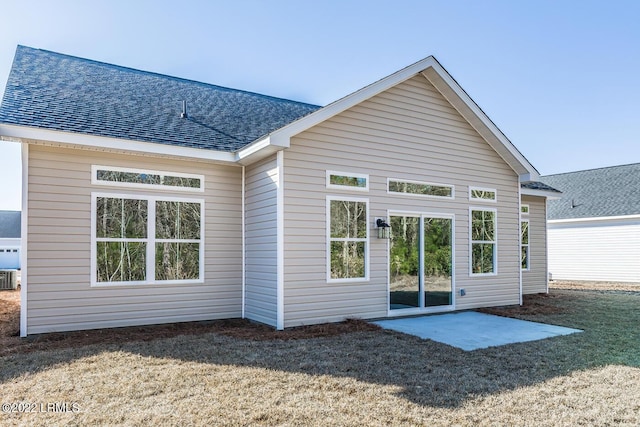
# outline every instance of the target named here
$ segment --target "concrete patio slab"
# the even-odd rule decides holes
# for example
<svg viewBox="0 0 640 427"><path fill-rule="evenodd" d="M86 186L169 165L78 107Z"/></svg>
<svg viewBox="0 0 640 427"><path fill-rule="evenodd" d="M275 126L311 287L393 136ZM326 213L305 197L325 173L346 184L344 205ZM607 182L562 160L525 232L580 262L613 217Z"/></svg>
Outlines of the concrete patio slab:
<svg viewBox="0 0 640 427"><path fill-rule="evenodd" d="M515 343L539 340L551 337L581 332L581 330L497 316L475 312L469 311L453 313L405 318L398 318L371 322L385 329L389 329L450 345L467 351Z"/></svg>

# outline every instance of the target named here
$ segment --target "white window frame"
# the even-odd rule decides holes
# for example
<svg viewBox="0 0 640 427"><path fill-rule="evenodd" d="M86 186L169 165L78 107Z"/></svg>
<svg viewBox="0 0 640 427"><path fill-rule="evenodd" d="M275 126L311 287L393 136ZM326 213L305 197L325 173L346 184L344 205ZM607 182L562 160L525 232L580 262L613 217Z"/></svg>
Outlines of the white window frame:
<svg viewBox="0 0 640 427"><path fill-rule="evenodd" d="M497 189L493 188L481 187L470 186L469 189L469 200L475 202L497 203L498 194ZM493 192L495 196L494 199L485 199L481 198L473 197L473 193L474 189L476 191L480 191Z"/></svg>
<svg viewBox="0 0 640 427"><path fill-rule="evenodd" d="M520 211L521 215L529 215L530 211L530 205L528 204L521 204L521 206ZM523 210L526 209L526 212Z"/></svg>
<svg viewBox="0 0 640 427"><path fill-rule="evenodd" d="M370 239L369 202L369 198L361 198L344 196L326 196L326 277L327 283L344 283L369 282L370 260ZM331 238L331 201L338 201L361 202L366 203L366 238ZM331 241L342 241L365 242L365 277L334 279L331 276Z"/></svg>
<svg viewBox="0 0 640 427"><path fill-rule="evenodd" d="M426 198L432 198L440 200L447 199L455 199L455 186L450 184L446 184L429 182L420 181L397 178L387 178L387 193L391 195L396 195L413 197ZM412 193L392 191L390 189L390 182L392 181L401 183L405 183L421 185L436 186L450 188L451 190L451 196L443 196L431 195Z"/></svg>
<svg viewBox="0 0 640 427"><path fill-rule="evenodd" d="M520 255L521 257L522 251L522 246L527 248L527 268L522 268L522 259L520 258L520 266L522 271L530 271L530 264L531 260L530 245L531 236L530 221L529 219L520 219L520 246L521 248ZM522 223L526 222L527 223L528 237L528 241L526 245L522 241Z"/></svg>
<svg viewBox="0 0 640 427"><path fill-rule="evenodd" d="M476 206L470 206L469 210L469 275L472 277L479 277L498 276L498 214L496 208L492 208ZM473 240L472 229L473 215L473 211L486 211L494 213L494 241L487 241ZM489 273L473 273L473 245L474 243L478 244L489 243L493 244L493 271Z"/></svg>
<svg viewBox="0 0 640 427"><path fill-rule="evenodd" d="M204 283L204 255L205 243L204 238L205 222L204 199L186 198L158 195L91 192L91 263L90 287L140 286L149 285L199 284ZM141 200L147 201L147 237L143 239L126 239L118 238L113 241L128 241L143 242L147 243L146 254L146 280L142 281L112 282L97 282L97 242L110 240L96 237L97 229L96 223L97 217L97 199L102 197L118 199ZM156 239L155 212L155 205L157 201L200 203L200 240L174 239ZM165 242L199 243L199 279L174 280L155 280L155 244Z"/></svg>
<svg viewBox="0 0 640 427"><path fill-rule="evenodd" d="M369 192L369 175L365 174L349 172L343 172L330 170L326 170L326 188L334 190L348 191ZM345 185L333 184L331 182L331 176L342 176L360 179L365 179L365 187L361 187Z"/></svg>
<svg viewBox="0 0 640 427"><path fill-rule="evenodd" d="M183 192L204 192L205 186L205 175L176 172L130 168L112 166L92 165L91 178L93 185L114 186L119 187L143 189L148 189ZM118 172L123 172L141 174L170 176L184 178L199 179L201 184L199 188L191 187L186 187L163 185L154 184L134 183L98 180L97 175L99 170Z"/></svg>

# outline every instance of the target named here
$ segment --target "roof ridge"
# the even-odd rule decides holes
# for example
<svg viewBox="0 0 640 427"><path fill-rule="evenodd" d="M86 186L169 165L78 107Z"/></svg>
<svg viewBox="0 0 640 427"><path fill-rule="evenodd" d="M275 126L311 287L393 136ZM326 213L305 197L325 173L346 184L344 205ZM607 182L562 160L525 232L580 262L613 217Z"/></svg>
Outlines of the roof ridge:
<svg viewBox="0 0 640 427"><path fill-rule="evenodd" d="M143 70L131 67L124 66L68 54L53 51L49 50L22 45L17 45L17 49L25 49L34 51L38 51L57 56L68 58L87 63L91 63L108 68L117 69L123 71L139 73L182 82L201 85L214 88L252 95L270 99L289 102L314 107L322 107L322 106L295 100L239 89L219 85L175 76L152 71Z"/></svg>

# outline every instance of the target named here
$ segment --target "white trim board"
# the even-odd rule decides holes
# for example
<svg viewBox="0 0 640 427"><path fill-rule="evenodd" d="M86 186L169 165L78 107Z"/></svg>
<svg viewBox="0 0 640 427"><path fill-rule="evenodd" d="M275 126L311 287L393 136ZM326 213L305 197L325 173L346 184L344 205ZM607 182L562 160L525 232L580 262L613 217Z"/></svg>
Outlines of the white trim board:
<svg viewBox="0 0 640 427"><path fill-rule="evenodd" d="M22 140L35 140L56 143L62 146L88 147L126 152L136 152L157 155L175 157L191 158L229 163L236 163L236 153L177 146L166 144L121 139L69 132L23 126L0 124L0 135L10 138L14 138L26 142Z"/></svg>
<svg viewBox="0 0 640 427"><path fill-rule="evenodd" d="M278 174L276 202L277 218L276 244L277 246L277 268L276 299L277 303L276 312L276 328L283 331L285 322L284 299L284 260L285 256L284 251L284 152L278 151L276 159Z"/></svg>
<svg viewBox="0 0 640 427"><path fill-rule="evenodd" d="M20 296L21 300L20 309L20 337L27 337L28 319L27 315L28 299L28 294L27 290L28 286L28 221L29 212L28 208L29 168L29 145L25 143L21 143L22 171L22 195L21 234L22 244L20 265L21 263L21 283Z"/></svg>
<svg viewBox="0 0 640 427"><path fill-rule="evenodd" d="M594 217L578 218L562 219L548 220L547 222L550 224L575 223L586 222L590 222L603 221L601 222L610 221L615 221L636 220L640 220L640 214L635 214L633 215L612 216L602 217Z"/></svg>

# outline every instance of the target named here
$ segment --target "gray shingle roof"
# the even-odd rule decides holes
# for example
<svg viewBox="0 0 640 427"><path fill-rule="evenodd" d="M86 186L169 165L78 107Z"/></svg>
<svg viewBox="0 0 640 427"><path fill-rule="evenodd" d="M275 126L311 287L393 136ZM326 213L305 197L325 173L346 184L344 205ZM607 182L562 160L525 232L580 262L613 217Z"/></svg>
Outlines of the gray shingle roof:
<svg viewBox="0 0 640 427"><path fill-rule="evenodd" d="M21 211L0 211L0 238L21 238Z"/></svg>
<svg viewBox="0 0 640 427"><path fill-rule="evenodd" d="M235 151L263 136L320 108L317 106L118 66L22 46L18 46L0 110L0 123L4 123L132 140L223 151ZM183 99L187 102L188 118L180 118Z"/></svg>
<svg viewBox="0 0 640 427"><path fill-rule="evenodd" d="M640 163L632 164L539 177L541 181L562 191L563 195L561 199L548 201L548 219L567 219L616 216L640 214Z"/></svg>
<svg viewBox="0 0 640 427"><path fill-rule="evenodd" d="M533 190L539 190L557 193L561 193L560 191L544 183L535 181L531 181L531 182L522 183L520 187Z"/></svg>

